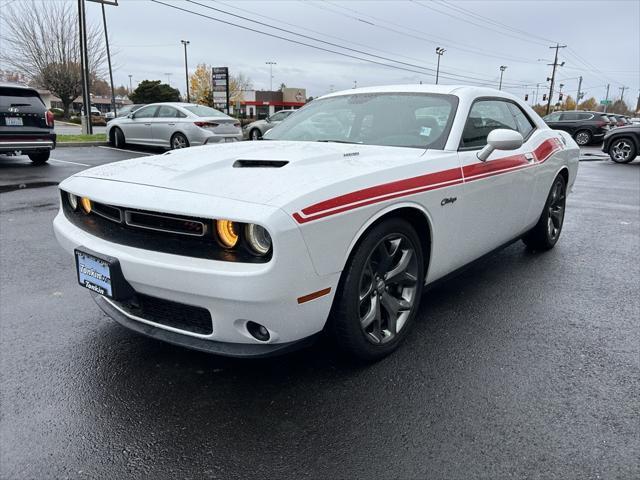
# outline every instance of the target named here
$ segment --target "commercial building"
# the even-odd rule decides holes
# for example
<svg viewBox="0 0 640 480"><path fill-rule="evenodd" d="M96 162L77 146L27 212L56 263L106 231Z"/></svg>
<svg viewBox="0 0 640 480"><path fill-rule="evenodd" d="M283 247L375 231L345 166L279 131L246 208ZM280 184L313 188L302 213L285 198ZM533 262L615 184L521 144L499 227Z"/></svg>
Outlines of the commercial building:
<svg viewBox="0 0 640 480"><path fill-rule="evenodd" d="M306 101L306 89L300 88L283 88L282 90L276 91L247 91L243 92L243 100L232 105L230 114L239 118L253 118L262 119L284 109L296 109L305 105Z"/></svg>

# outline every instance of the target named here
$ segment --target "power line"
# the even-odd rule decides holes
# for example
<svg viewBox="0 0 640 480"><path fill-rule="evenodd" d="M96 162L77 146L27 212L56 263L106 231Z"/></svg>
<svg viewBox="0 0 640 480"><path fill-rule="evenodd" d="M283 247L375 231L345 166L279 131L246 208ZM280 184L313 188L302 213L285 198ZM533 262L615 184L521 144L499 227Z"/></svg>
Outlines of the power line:
<svg viewBox="0 0 640 480"><path fill-rule="evenodd" d="M286 41L292 43L327 52L362 61L387 67L410 72L422 75L425 75L425 72L413 69L365 58L319 46L296 40L242 25L231 22L207 15L202 13L187 9L158 0L149 0L155 3L160 4L165 6L171 8L208 19L213 21L256 33ZM454 81L461 81L459 79L443 75L443 78L447 78ZM468 83L478 83L471 81L467 80Z"/></svg>

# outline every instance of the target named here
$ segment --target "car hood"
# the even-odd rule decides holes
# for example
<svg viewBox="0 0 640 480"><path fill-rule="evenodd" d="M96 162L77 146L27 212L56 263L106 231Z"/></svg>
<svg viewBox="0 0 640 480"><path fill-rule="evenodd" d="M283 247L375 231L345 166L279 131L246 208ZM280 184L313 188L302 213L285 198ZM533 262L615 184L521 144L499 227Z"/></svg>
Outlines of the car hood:
<svg viewBox="0 0 640 480"><path fill-rule="evenodd" d="M622 132L626 132L639 134L640 132L640 125L626 125L624 126L616 127L612 129L607 132L606 137L609 137L614 134L618 134Z"/></svg>
<svg viewBox="0 0 640 480"><path fill-rule="evenodd" d="M379 184L385 178L403 175L403 167L424 161L425 156L442 155L442 151L427 151L423 149L330 143L275 141L259 141L204 146L168 152L164 154L122 161L88 169L78 173L73 177L88 177L117 182L152 186L279 207L283 207L295 199L314 198L313 193L330 186L332 191L348 191L355 187ZM391 174L380 175L381 171L393 170Z"/></svg>

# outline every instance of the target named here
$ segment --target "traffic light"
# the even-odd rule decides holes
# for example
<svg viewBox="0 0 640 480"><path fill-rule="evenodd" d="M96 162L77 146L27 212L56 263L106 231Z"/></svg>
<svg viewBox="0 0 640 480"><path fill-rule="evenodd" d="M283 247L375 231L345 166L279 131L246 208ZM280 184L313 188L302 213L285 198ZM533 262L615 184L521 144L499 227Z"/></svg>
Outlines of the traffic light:
<svg viewBox="0 0 640 480"><path fill-rule="evenodd" d="M563 93L560 93L559 96L559 101L562 101L563 99Z"/></svg>
<svg viewBox="0 0 640 480"><path fill-rule="evenodd" d="M545 101L547 100L547 94L543 94L543 99L542 97L543 101Z"/></svg>
<svg viewBox="0 0 640 480"><path fill-rule="evenodd" d="M524 99L525 102L528 101L529 97L528 93L527 95L526 93Z"/></svg>

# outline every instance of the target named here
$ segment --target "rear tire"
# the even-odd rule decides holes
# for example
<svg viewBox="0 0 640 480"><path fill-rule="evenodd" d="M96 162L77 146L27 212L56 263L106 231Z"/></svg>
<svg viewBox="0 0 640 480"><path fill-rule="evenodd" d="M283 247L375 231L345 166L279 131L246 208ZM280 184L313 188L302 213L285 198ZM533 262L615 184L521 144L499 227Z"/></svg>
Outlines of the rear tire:
<svg viewBox="0 0 640 480"><path fill-rule="evenodd" d="M634 160L637 155L637 149L632 139L628 137L620 137L611 142L608 153L612 161L622 164L628 163Z"/></svg>
<svg viewBox="0 0 640 480"><path fill-rule="evenodd" d="M549 250L554 247L560 236L562 229L564 217L566 201L566 181L560 173L554 180L542 213L537 224L522 239L526 246L533 250L544 251Z"/></svg>
<svg viewBox="0 0 640 480"><path fill-rule="evenodd" d="M587 130L579 130L574 136L574 138L576 142L579 146L585 146L592 142L592 133Z"/></svg>
<svg viewBox="0 0 640 480"><path fill-rule="evenodd" d="M50 156L50 151L45 151L41 152L37 152L28 154L28 156L33 164L36 165L44 165L49 160Z"/></svg>
<svg viewBox="0 0 640 480"><path fill-rule="evenodd" d="M328 330L338 347L350 356L365 361L376 361L392 353L406 337L417 313L424 284L424 266L422 245L416 231L407 221L397 218L392 218L379 223L370 230L355 249L343 272L328 323Z"/></svg>
<svg viewBox="0 0 640 480"><path fill-rule="evenodd" d="M175 149L188 148L189 144L188 140L184 134L180 133L176 133L171 137L170 146L171 144L171 149Z"/></svg>

